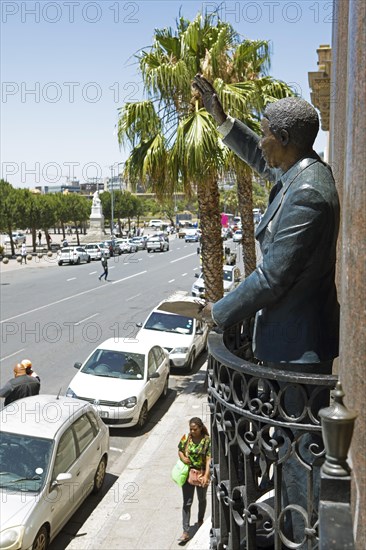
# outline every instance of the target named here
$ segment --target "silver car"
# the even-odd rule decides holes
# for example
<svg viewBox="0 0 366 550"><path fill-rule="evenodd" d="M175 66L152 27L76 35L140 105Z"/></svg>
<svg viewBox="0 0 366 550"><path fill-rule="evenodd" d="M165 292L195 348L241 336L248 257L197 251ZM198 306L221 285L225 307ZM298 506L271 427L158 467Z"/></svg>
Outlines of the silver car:
<svg viewBox="0 0 366 550"><path fill-rule="evenodd" d="M152 252L161 251L159 252L169 251L169 241L167 237L165 237L157 235L158 236L153 236L148 238L146 242L146 249L148 253Z"/></svg>
<svg viewBox="0 0 366 550"><path fill-rule="evenodd" d="M108 429L101 420L92 405L83 401L51 395L38 395L18 400L6 406L1 412L0 455L1 466L0 479L1 500L0 505L0 548L12 550L45 549L67 522L89 494L99 492L104 482L109 450L109 434Z"/></svg>
<svg viewBox="0 0 366 550"><path fill-rule="evenodd" d="M80 246L74 247L64 247L58 251L57 257L59 267L65 263L74 264L79 264L83 261L88 263L92 260L90 256L84 248Z"/></svg>
<svg viewBox="0 0 366 550"><path fill-rule="evenodd" d="M85 250L89 255L92 261L93 260L100 260L102 256L102 250L98 243L90 243L83 245L83 246Z"/></svg>

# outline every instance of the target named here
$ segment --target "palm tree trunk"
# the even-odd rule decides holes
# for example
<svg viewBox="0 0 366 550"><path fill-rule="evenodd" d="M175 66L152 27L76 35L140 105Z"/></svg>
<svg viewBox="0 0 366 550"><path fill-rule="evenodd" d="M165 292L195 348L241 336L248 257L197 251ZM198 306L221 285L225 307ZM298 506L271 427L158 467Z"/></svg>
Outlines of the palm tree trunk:
<svg viewBox="0 0 366 550"><path fill-rule="evenodd" d="M219 199L219 192L216 178L210 176L207 181L203 184L198 185L197 193L200 216L200 224L202 232L201 244L202 268L204 274L206 294L206 299L211 302L217 302L223 295L223 279L222 275L223 265L223 248L221 234L221 229Z"/></svg>
<svg viewBox="0 0 366 550"><path fill-rule="evenodd" d="M254 234L253 204L252 191L252 173L251 169L245 166L242 162L238 162L236 167L237 185L238 200L239 212L241 217L243 234L242 243L243 253L244 273L246 279L256 268L256 254Z"/></svg>

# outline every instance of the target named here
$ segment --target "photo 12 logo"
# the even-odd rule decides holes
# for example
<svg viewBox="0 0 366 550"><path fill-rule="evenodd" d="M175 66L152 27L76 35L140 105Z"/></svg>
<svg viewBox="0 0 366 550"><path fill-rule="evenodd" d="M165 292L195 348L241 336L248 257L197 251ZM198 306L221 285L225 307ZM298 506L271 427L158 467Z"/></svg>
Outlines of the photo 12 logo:
<svg viewBox="0 0 366 550"><path fill-rule="evenodd" d="M118 24L134 24L139 23L139 14L141 7L140 3L130 1L100 2L68 1L63 2L55 1L47 2L15 1L3 1L1 4L1 20L3 24L16 20L24 24L44 23L51 24L56 24L60 22L66 22L71 24L83 22L90 24L96 24L104 20Z"/></svg>

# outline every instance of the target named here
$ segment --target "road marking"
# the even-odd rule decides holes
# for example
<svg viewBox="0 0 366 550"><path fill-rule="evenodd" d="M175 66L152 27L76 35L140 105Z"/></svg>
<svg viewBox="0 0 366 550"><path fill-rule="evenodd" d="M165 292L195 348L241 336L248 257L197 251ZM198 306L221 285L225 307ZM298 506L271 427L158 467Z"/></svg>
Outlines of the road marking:
<svg viewBox="0 0 366 550"><path fill-rule="evenodd" d="M26 348L23 348L21 349L16 352L14 352L14 353L0 359L0 361L6 360L7 359L19 353L25 349Z"/></svg>
<svg viewBox="0 0 366 550"><path fill-rule="evenodd" d="M167 282L170 283L171 283L175 281L175 279L172 279Z"/></svg>
<svg viewBox="0 0 366 550"><path fill-rule="evenodd" d="M98 315L99 315L99 313L95 313L97 314L94 314L76 323L74 323L74 326L77 326L86 321Z"/></svg>
<svg viewBox="0 0 366 550"><path fill-rule="evenodd" d="M182 276L183 277L187 275L187 273L183 273Z"/></svg>
<svg viewBox="0 0 366 550"><path fill-rule="evenodd" d="M188 257L196 255L196 252L189 254L180 258L170 261L170 263L174 263L181 260L188 258Z"/></svg>
<svg viewBox="0 0 366 550"><path fill-rule="evenodd" d="M115 266L110 266L109 268L110 270L115 268Z"/></svg>
<svg viewBox="0 0 366 550"><path fill-rule="evenodd" d="M104 285L102 286L98 285L98 286L88 290L74 294L70 296L33 309L14 316L1 321L0 324L2 324L6 322L20 317L52 306L75 298L89 293L102 288L108 288L109 285ZM121 279L113 282L110 284L116 284L137 276L147 273L145 269L144 271L138 273Z"/></svg>
<svg viewBox="0 0 366 550"><path fill-rule="evenodd" d="M115 284L119 283L137 276L140 275L147 273L147 270L145 270L143 271L138 273L124 278L118 280L111 283L111 284Z"/></svg>
<svg viewBox="0 0 366 550"><path fill-rule="evenodd" d="M67 282L74 280L76 280L76 277L72 277L72 278L67 279Z"/></svg>
<svg viewBox="0 0 366 550"><path fill-rule="evenodd" d="M141 296L141 293L138 294L127 299L126 298L126 302L130 301L139 296Z"/></svg>
<svg viewBox="0 0 366 550"><path fill-rule="evenodd" d="M123 451L125 450L114 447L109 447L110 450L113 451L121 453L125 452Z"/></svg>
<svg viewBox="0 0 366 550"><path fill-rule="evenodd" d="M97 273L97 271L92 271L94 272L89 273L89 275L93 275Z"/></svg>
<svg viewBox="0 0 366 550"><path fill-rule="evenodd" d="M196 267L192 269L195 271L200 268Z"/></svg>

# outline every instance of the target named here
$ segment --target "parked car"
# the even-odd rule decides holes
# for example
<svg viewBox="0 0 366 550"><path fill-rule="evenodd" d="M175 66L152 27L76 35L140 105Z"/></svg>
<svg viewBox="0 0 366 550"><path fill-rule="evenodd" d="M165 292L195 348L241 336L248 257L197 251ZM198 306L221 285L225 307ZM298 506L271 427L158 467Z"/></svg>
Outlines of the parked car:
<svg viewBox="0 0 366 550"><path fill-rule="evenodd" d="M158 228L162 227L163 223L163 221L159 219L152 219L151 221L150 219L149 226L151 228Z"/></svg>
<svg viewBox="0 0 366 550"><path fill-rule="evenodd" d="M84 244L83 246L85 250L89 255L92 261L93 260L100 260L102 255L102 250L98 243L89 243L88 244Z"/></svg>
<svg viewBox="0 0 366 550"><path fill-rule="evenodd" d="M74 264L79 264L83 261L90 263L91 257L87 251L81 246L74 247L64 247L59 250L57 254L58 263L59 267L65 263Z"/></svg>
<svg viewBox="0 0 366 550"><path fill-rule="evenodd" d="M71 407L69 398L47 395L38 395L21 399L4 407L1 412L0 455L1 466L0 539L0 547L6 549L45 549L91 492L97 493L101 490L105 478L109 447L109 435L108 430L92 406L84 401L75 400Z"/></svg>
<svg viewBox="0 0 366 550"><path fill-rule="evenodd" d="M12 232L12 239L15 245L19 245L25 243L26 241L26 236L24 233L20 232ZM4 244L10 244L11 240L9 235L7 235L4 240Z"/></svg>
<svg viewBox="0 0 366 550"><path fill-rule="evenodd" d="M122 254L125 253L135 253L137 250L137 245L130 240L132 239L117 239L116 242L117 243Z"/></svg>
<svg viewBox="0 0 366 550"><path fill-rule="evenodd" d="M102 254L102 256L107 257L105 258L109 259L111 255L110 256L110 251L109 246L104 242L100 242L102 243L98 243L99 248L100 247Z"/></svg>
<svg viewBox="0 0 366 550"><path fill-rule="evenodd" d="M238 229L238 230L235 231L233 237L233 242L237 242L242 243L243 231Z"/></svg>
<svg viewBox="0 0 366 550"><path fill-rule="evenodd" d="M188 229L186 230L184 238L185 238L185 242L199 242L201 237L201 233L199 229L194 228L192 229Z"/></svg>
<svg viewBox="0 0 366 550"><path fill-rule="evenodd" d="M145 322L137 325L141 327L136 337L141 343L146 340L153 341L166 349L169 353L170 364L174 367L185 368L188 372L192 371L195 359L205 350L207 346L208 328L206 324L191 317L165 312L158 308L166 301L163 301L151 312Z"/></svg>
<svg viewBox="0 0 366 550"><path fill-rule="evenodd" d="M108 247L110 254L110 256L117 255L121 255L121 250L118 244L116 239L112 239L104 241L104 244Z"/></svg>
<svg viewBox="0 0 366 550"><path fill-rule="evenodd" d="M111 426L127 427L137 425L141 429L147 421L148 412L162 394L166 396L168 389L170 368L168 355L166 351L150 339L132 340L124 338L117 339L111 338L99 345L92 353L83 364L75 362L75 367L80 369L71 382L67 391L66 396L84 400L93 403L105 423Z"/></svg>
<svg viewBox="0 0 366 550"><path fill-rule="evenodd" d="M241 279L241 273L239 267L235 265L223 265L223 278L224 294L226 294L234 289L240 283ZM196 273L197 281L193 282L192 289L192 296L201 298L205 298L205 284L203 272L199 273L201 274Z"/></svg>
<svg viewBox="0 0 366 550"><path fill-rule="evenodd" d="M146 242L146 249L148 253L153 252L159 251L163 252L165 251L169 251L169 242L168 238L161 235L157 235L155 236L149 237Z"/></svg>
<svg viewBox="0 0 366 550"><path fill-rule="evenodd" d="M132 243L137 246L137 249L142 250L146 249L147 236L143 236L139 237L135 237L131 238L131 243Z"/></svg>

